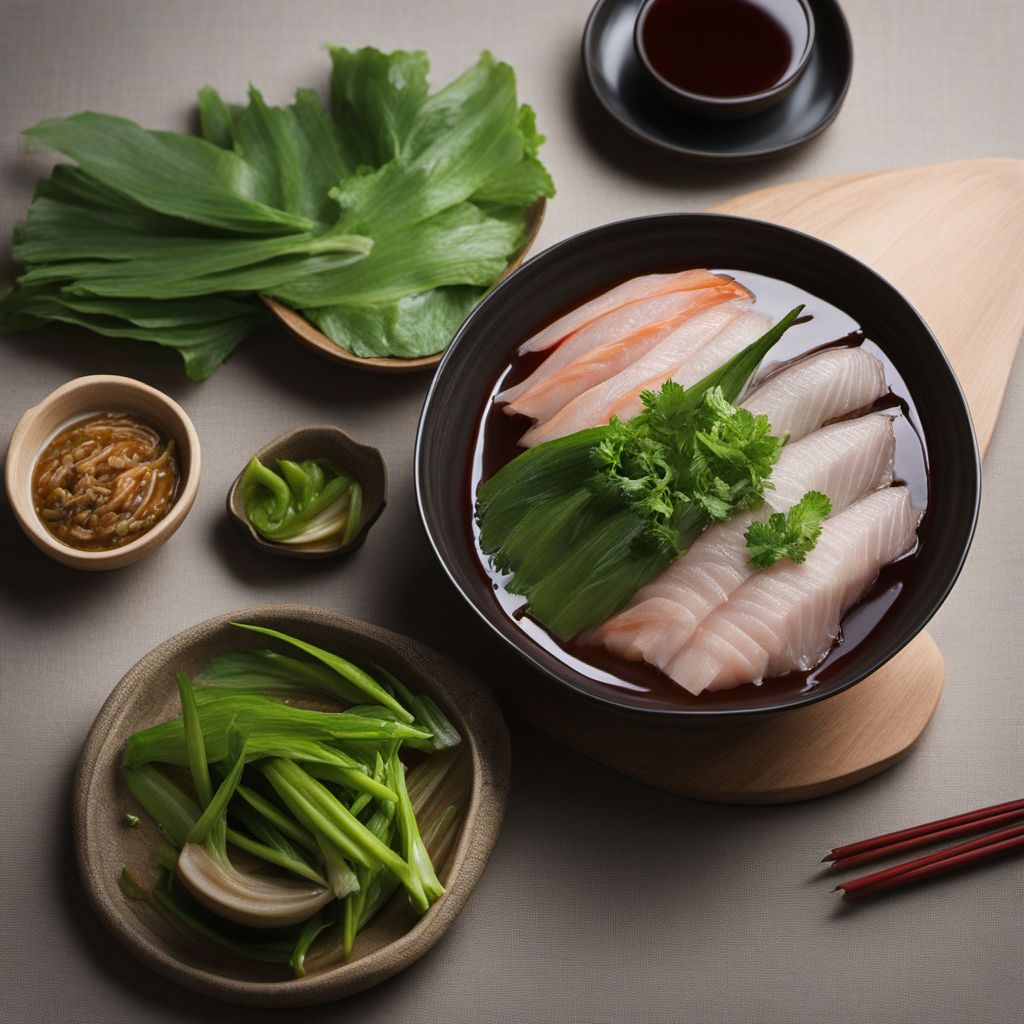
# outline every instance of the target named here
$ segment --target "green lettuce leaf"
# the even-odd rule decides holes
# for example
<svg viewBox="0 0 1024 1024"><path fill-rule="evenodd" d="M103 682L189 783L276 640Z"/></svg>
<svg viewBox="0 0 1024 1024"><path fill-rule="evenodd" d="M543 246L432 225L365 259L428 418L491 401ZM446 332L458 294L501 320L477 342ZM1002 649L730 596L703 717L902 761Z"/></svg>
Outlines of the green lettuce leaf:
<svg viewBox="0 0 1024 1024"><path fill-rule="evenodd" d="M438 337L451 338L484 294L484 288L460 285L437 288L387 303L362 305L336 305L306 310L306 315L333 341L357 355L367 357L386 352L393 356L408 358L424 357L436 351Z"/></svg>
<svg viewBox="0 0 1024 1024"><path fill-rule="evenodd" d="M51 288L17 290L0 299L0 333L32 331L54 321L81 327L105 336L141 340L176 350L183 359L187 375L195 381L209 376L255 328L271 321L270 315L261 305L213 296L196 299L168 301L76 298Z"/></svg>
<svg viewBox="0 0 1024 1024"><path fill-rule="evenodd" d="M167 132L146 131L128 119L85 111L67 118L42 121L25 134L74 159L87 174L147 208L189 221L246 233L271 234L310 229L314 226L308 218L272 207L253 168L238 156L198 138Z"/></svg>
<svg viewBox="0 0 1024 1024"><path fill-rule="evenodd" d="M329 47L332 64L331 87L332 116L338 125L353 167L378 167L398 157L427 97L429 60L423 51L397 51L387 54L370 47L354 51L339 47Z"/></svg>

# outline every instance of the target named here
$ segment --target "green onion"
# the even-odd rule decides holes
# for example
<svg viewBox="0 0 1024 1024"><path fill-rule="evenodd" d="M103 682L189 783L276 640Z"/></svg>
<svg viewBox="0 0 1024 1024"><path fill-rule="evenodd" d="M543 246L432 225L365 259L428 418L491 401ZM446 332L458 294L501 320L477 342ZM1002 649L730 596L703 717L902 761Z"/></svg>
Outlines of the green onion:
<svg viewBox="0 0 1024 1024"><path fill-rule="evenodd" d="M209 801L201 816L189 832L186 843L203 843L216 823L224 818L229 803L239 783L246 759L244 746L228 775L220 785L214 795Z"/></svg>
<svg viewBox="0 0 1024 1024"><path fill-rule="evenodd" d="M305 829L257 792L244 785L237 786L236 793L264 818L286 836L306 849L311 852L316 853L318 848L315 838Z"/></svg>

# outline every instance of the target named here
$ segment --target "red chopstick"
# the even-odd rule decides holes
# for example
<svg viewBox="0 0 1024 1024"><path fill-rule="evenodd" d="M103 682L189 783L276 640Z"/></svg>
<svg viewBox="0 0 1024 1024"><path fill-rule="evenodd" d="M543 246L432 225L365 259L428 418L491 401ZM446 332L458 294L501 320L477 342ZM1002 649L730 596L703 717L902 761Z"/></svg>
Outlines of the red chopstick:
<svg viewBox="0 0 1024 1024"><path fill-rule="evenodd" d="M878 849L887 848L902 842L920 837L928 837L943 831L971 823L980 823L1012 811L1020 811L1024 817L1024 799L1011 801L884 834L876 837L833 848L822 862L837 862ZM975 831L980 831L989 826L978 824ZM924 841L930 842L930 838Z"/></svg>
<svg viewBox="0 0 1024 1024"><path fill-rule="evenodd" d="M986 831L1024 819L1024 808L992 816L927 833L837 859L830 865L833 871L842 871L866 863L900 854L912 849Z"/></svg>
<svg viewBox="0 0 1024 1024"><path fill-rule="evenodd" d="M832 891L842 891L845 900L857 900L975 864L979 862L1020 850L1024 852L1024 824L925 855L899 865L840 884Z"/></svg>

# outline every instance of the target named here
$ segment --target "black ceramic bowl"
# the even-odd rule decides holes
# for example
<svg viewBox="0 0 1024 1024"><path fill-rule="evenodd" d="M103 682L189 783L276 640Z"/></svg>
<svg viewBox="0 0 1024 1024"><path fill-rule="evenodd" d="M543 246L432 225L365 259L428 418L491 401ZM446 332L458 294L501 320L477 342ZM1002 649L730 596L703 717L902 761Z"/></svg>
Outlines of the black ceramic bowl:
<svg viewBox="0 0 1024 1024"><path fill-rule="evenodd" d="M970 414L955 375L929 328L903 296L866 266L836 248L807 235L763 222L712 214L650 216L606 225L572 237L528 261L480 304L458 332L436 374L421 415L416 448L416 488L421 515L431 544L456 587L481 618L513 649L558 684L617 707L655 715L711 718L783 710L832 696L859 682L888 661L924 627L949 593L963 565L974 532L980 493L980 465ZM837 660L826 677L813 688L789 693L772 686L736 688L726 701L702 703L700 698L675 703L624 689L613 689L576 669L526 634L500 607L467 531L469 463L485 401L516 346L551 319L579 302L635 275L697 267L728 267L784 280L839 308L857 321L893 364L913 399L927 450L937 455L929 468L928 511L921 525L915 572L866 639Z"/></svg>

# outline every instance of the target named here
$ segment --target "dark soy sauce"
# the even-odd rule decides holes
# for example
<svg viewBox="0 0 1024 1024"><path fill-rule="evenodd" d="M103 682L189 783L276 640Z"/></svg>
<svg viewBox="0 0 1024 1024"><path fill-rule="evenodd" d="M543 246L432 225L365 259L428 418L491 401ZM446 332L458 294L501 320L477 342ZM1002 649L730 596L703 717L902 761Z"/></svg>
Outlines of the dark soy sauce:
<svg viewBox="0 0 1024 1024"><path fill-rule="evenodd" d="M809 29L803 8L794 0L654 0L642 27L642 44L652 67L666 80L681 89L704 96L726 98L751 95L769 90L790 76L799 64L807 45Z"/></svg>
<svg viewBox="0 0 1024 1024"><path fill-rule="evenodd" d="M652 666L619 658L601 647L556 640L538 623L524 614L524 598L507 592L479 548L473 508L477 486L522 451L516 442L530 424L525 418L505 415L491 400L495 393L529 376L550 352L513 357L485 400L466 477L466 537L477 554L480 570L491 583L494 599L506 615L537 643L611 694L624 691L642 694L656 704L704 706L748 704L755 693L778 699L798 695L828 680L855 648L866 641L905 588L912 586L918 568L917 549L884 568L870 590L842 619L840 639L821 664L809 672L796 672L764 681L755 691L749 686L692 696ZM824 347L861 345L882 361L890 391L874 407L901 414L895 420L895 482L908 486L915 508L926 510L928 499L928 459L918 418L904 380L882 350L862 333L859 325L841 310L790 284L758 274L717 268L717 272L731 275L757 295L756 309L778 319L799 303L806 305L803 316L774 348L758 373L758 380Z"/></svg>

